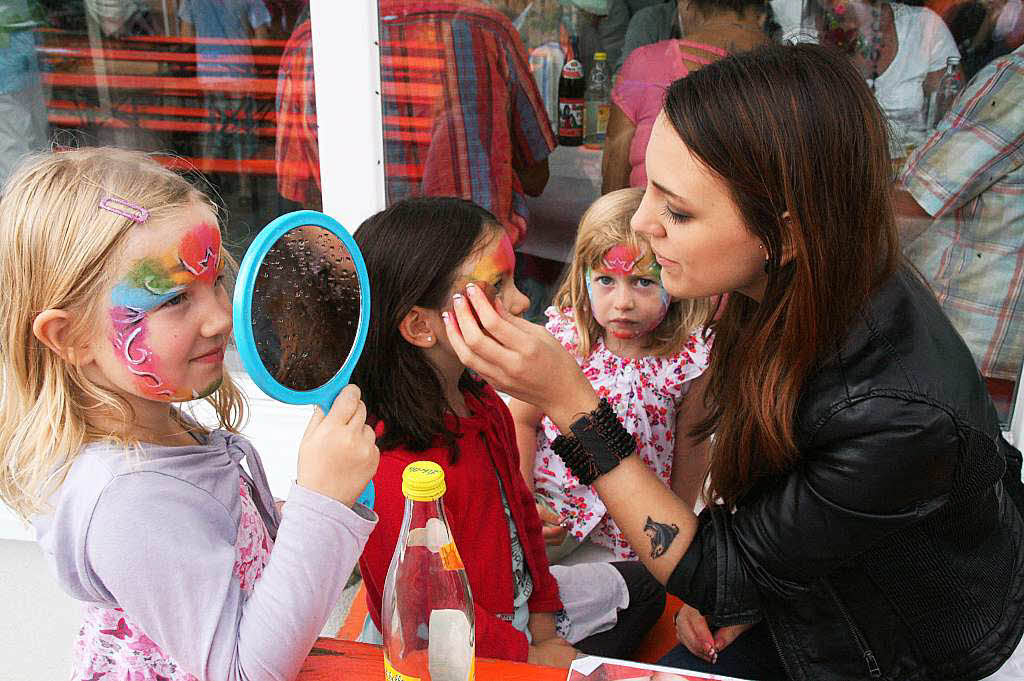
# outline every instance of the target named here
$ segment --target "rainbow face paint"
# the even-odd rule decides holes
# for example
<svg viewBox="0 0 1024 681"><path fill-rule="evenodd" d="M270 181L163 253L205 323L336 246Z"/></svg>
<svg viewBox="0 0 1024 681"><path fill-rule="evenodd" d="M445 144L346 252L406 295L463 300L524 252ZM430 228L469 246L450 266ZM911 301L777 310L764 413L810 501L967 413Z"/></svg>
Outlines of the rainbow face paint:
<svg viewBox="0 0 1024 681"><path fill-rule="evenodd" d="M507 234L502 232L500 239L486 252L481 256L466 281L481 281L495 285L502 277L513 275L515 268L515 255L513 247Z"/></svg>
<svg viewBox="0 0 1024 681"><path fill-rule="evenodd" d="M620 341L645 340L647 335L656 329L666 316L671 300L661 283L660 268L652 256L636 252L628 244L618 244L607 251L596 268L587 268L585 272L586 284L591 309L595 319L605 331L607 336Z"/></svg>
<svg viewBox="0 0 1024 681"><path fill-rule="evenodd" d="M151 399L165 401L189 399L204 396L199 390L185 391L166 379L165 372L161 370L160 359L153 350L147 318L150 313L183 293L196 281L212 285L224 267L219 230L214 225L203 223L188 231L177 245L176 251L157 257L148 257L137 260L127 274L112 290L110 315L113 331L111 342L118 358L136 379L142 393ZM217 379L206 394L213 392L221 381Z"/></svg>

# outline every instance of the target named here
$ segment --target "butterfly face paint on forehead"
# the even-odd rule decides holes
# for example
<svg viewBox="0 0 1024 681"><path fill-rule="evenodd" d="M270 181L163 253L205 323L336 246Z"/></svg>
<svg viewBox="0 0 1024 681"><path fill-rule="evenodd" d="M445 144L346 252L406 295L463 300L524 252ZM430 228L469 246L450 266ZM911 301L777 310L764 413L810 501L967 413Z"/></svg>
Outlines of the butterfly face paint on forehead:
<svg viewBox="0 0 1024 681"><path fill-rule="evenodd" d="M171 401L206 396L196 391L186 395L162 377L158 358L147 343L147 315L184 292L195 282L213 284L224 267L220 231L213 225L204 222L185 233L174 251L157 257L145 257L136 261L112 291L110 316L113 329L111 341L117 356L135 377L143 393L153 399ZM205 392L209 394L218 387L216 383Z"/></svg>

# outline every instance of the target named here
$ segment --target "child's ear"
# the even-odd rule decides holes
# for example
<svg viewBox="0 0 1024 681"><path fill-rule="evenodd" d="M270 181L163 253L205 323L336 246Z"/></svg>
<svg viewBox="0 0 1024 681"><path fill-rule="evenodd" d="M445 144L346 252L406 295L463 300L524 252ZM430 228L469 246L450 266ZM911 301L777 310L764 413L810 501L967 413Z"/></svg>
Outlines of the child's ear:
<svg viewBox="0 0 1024 681"><path fill-rule="evenodd" d="M70 339L70 332L72 320L70 314L64 310L50 308L38 314L33 321L32 330L34 336L51 350L68 362L80 366L87 364L92 360L91 353L84 347L71 344Z"/></svg>
<svg viewBox="0 0 1024 681"><path fill-rule="evenodd" d="M436 312L415 305L405 316L399 324L399 331L405 340L416 347L425 348L433 347L437 342L437 337L433 326L430 322L432 315L436 316Z"/></svg>

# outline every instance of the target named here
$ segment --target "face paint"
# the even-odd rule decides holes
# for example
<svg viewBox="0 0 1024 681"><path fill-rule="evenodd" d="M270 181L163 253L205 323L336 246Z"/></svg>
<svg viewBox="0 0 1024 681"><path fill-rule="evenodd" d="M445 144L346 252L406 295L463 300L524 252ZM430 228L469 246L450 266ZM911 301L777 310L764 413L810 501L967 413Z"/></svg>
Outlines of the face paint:
<svg viewBox="0 0 1024 681"><path fill-rule="evenodd" d="M637 254L629 244L618 244L609 249L602 260L603 268L607 273L626 275L630 275L643 258L641 254Z"/></svg>
<svg viewBox="0 0 1024 681"><path fill-rule="evenodd" d="M591 308L594 318L610 337L622 341L642 340L659 326L667 314L671 299L660 283L660 268L652 257L637 253L627 244L619 244L608 250L597 268L586 268L585 281Z"/></svg>
<svg viewBox="0 0 1024 681"><path fill-rule="evenodd" d="M201 224L185 234L178 246L177 252L154 258L150 257L138 260L125 277L112 290L110 316L114 332L111 341L118 357L130 372L135 376L142 392L150 398L165 401L188 399L206 396L194 389L191 394L184 394L162 377L158 358L147 344L147 315L184 292L196 281L213 283L223 269L220 233L214 225ZM212 393L220 383L218 379L206 395Z"/></svg>
<svg viewBox="0 0 1024 681"><path fill-rule="evenodd" d="M503 276L513 273L515 268L515 253L508 235L502 232L501 237L491 248L480 257L467 281L483 281L493 284Z"/></svg>

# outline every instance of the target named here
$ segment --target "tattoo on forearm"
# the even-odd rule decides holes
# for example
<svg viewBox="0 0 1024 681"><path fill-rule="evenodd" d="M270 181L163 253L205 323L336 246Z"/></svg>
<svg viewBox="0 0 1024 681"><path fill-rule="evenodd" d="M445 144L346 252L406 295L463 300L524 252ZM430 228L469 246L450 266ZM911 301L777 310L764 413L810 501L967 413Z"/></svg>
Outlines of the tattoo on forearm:
<svg viewBox="0 0 1024 681"><path fill-rule="evenodd" d="M667 550L678 534L679 530L678 526L674 524L660 523L654 521L648 516L645 524L644 531L651 541L651 558L657 558L663 555Z"/></svg>

